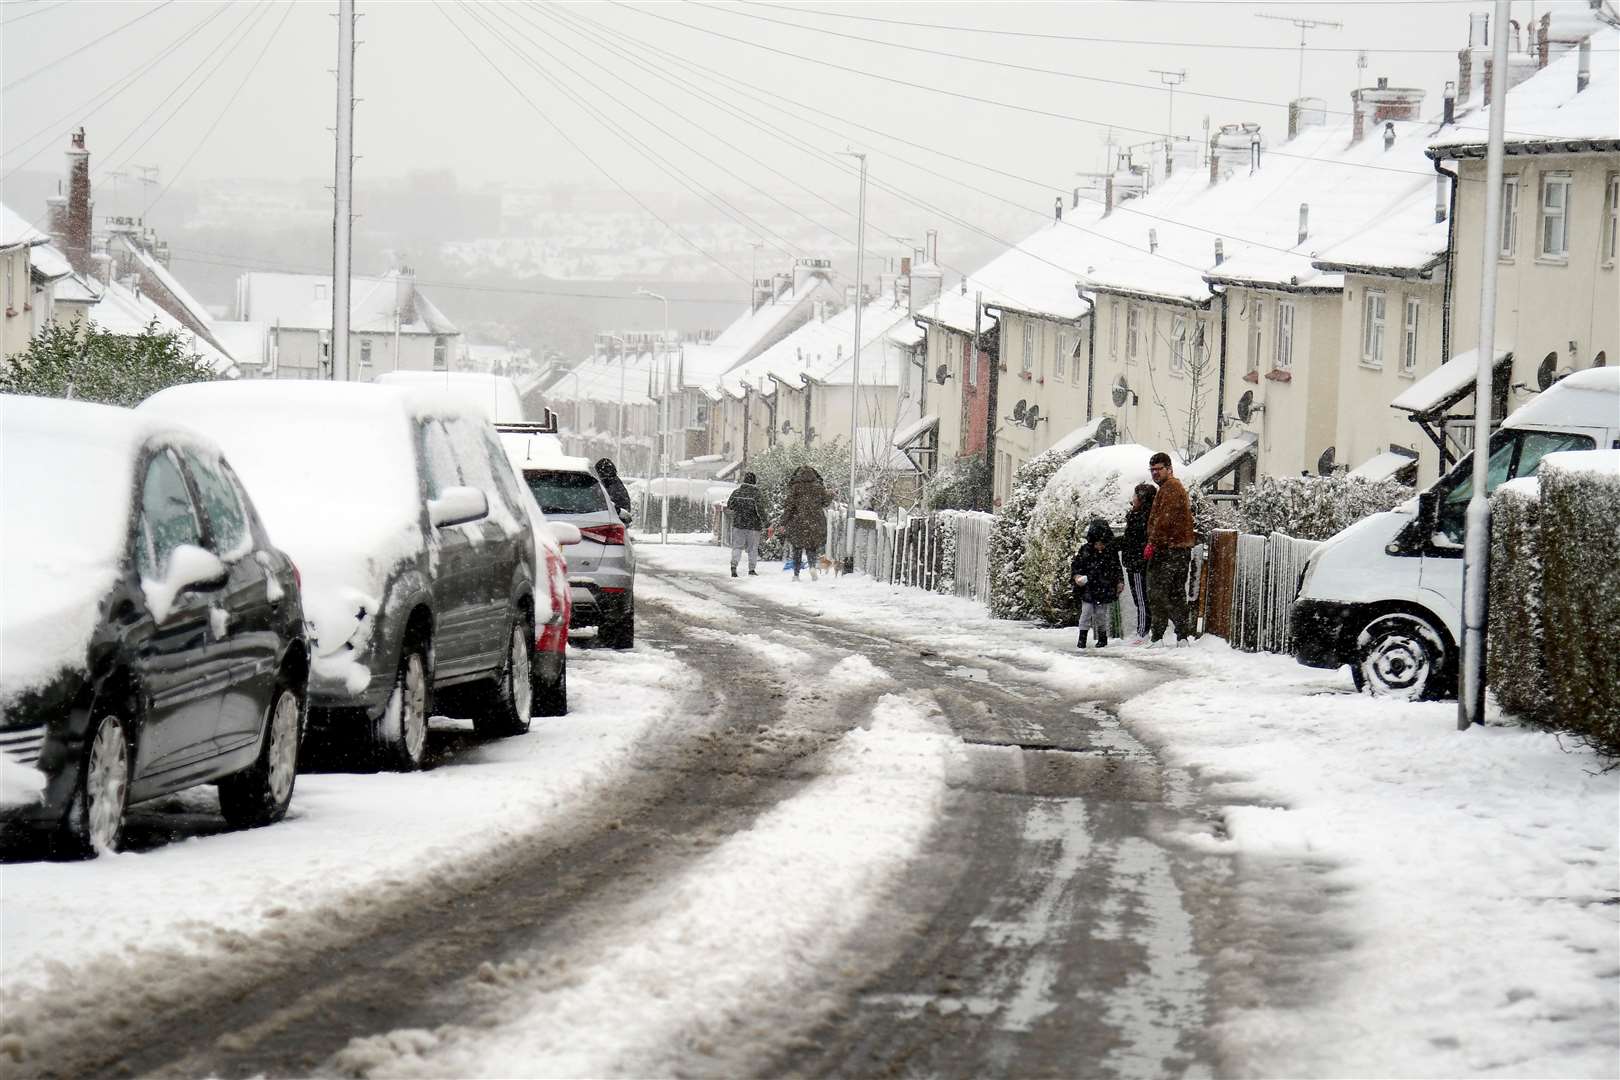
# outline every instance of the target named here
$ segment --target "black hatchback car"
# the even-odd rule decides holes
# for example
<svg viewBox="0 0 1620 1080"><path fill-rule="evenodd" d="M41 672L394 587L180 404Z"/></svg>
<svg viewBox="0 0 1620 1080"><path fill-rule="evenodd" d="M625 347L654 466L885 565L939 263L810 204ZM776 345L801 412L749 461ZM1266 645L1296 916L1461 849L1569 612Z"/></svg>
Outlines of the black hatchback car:
<svg viewBox="0 0 1620 1080"><path fill-rule="evenodd" d="M219 450L195 434L112 407L26 397L0 396L0 552L0 813L58 829L69 845L85 855L118 848L127 807L193 785L216 782L223 816L238 827L268 824L285 816L292 797L307 697L308 652L296 570L287 556L270 544L251 502Z"/></svg>

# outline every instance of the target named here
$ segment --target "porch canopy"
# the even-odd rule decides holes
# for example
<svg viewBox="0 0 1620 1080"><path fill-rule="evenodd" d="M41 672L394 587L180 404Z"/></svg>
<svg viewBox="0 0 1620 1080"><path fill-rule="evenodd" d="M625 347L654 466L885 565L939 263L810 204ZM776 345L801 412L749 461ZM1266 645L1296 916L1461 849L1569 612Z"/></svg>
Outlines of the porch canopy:
<svg viewBox="0 0 1620 1080"><path fill-rule="evenodd" d="M715 480L728 481L737 474L742 464L742 460L738 459L731 462L717 472L714 477Z"/></svg>
<svg viewBox="0 0 1620 1080"><path fill-rule="evenodd" d="M1239 466L1246 458L1257 455L1258 435L1250 431L1243 431L1212 448L1181 469L1180 477L1188 488L1200 487L1213 488L1216 483Z"/></svg>
<svg viewBox="0 0 1620 1080"><path fill-rule="evenodd" d="M900 430L893 438L893 446L897 449L904 451L910 448L915 444L926 434L936 429L939 423L939 417L935 415L925 415Z"/></svg>
<svg viewBox="0 0 1620 1080"><path fill-rule="evenodd" d="M1410 469L1415 471L1418 459L1416 454L1410 451L1392 449L1378 453L1349 472L1349 477L1373 481L1381 481L1399 478L1403 471Z"/></svg>
<svg viewBox="0 0 1620 1080"><path fill-rule="evenodd" d="M1451 415L1451 410L1474 391L1477 375L1478 347L1454 356L1434 371L1420 379L1391 401L1391 407L1408 412L1440 450L1443 466L1455 461L1446 444L1444 426L1448 421L1472 418ZM1496 349L1493 359L1493 392L1502 394L1510 377L1513 355L1512 346Z"/></svg>
<svg viewBox="0 0 1620 1080"><path fill-rule="evenodd" d="M895 434L892 444L919 473L931 474L931 468L927 458L938 458L938 433L939 417L935 415L924 415Z"/></svg>
<svg viewBox="0 0 1620 1080"><path fill-rule="evenodd" d="M1112 445L1117 439L1117 430L1114 419L1108 416L1099 416L1088 421L1070 432L1051 446L1048 450L1071 454L1079 453L1097 446Z"/></svg>

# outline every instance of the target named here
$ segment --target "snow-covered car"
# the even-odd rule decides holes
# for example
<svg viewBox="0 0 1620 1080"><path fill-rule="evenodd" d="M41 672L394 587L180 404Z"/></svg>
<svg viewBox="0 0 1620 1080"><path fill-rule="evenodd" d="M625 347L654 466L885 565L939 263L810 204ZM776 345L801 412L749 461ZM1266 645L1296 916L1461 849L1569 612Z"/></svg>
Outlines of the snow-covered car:
<svg viewBox="0 0 1620 1080"><path fill-rule="evenodd" d="M634 647L634 617L635 550L628 528L629 518L617 510L588 459L560 454L551 440L521 430L521 424L499 426L504 450L548 522L573 524L582 536L580 542L568 547L567 559L572 599L572 628L598 627L598 641L618 650Z"/></svg>
<svg viewBox="0 0 1620 1080"><path fill-rule="evenodd" d="M534 644L537 640L536 539L526 499L486 418L463 404L404 388L367 384L245 381L186 385L155 394L136 411L187 420L224 446L260 508L273 538L298 561L314 658L310 682L312 725L367 736L384 764L409 771L424 764L428 721L436 696L455 697L483 735L508 735L528 730L535 689Z"/></svg>
<svg viewBox="0 0 1620 1080"><path fill-rule="evenodd" d="M7 395L0 399L0 813L54 829L80 854L116 850L128 806L198 784L217 782L222 815L237 827L267 825L284 817L292 797L307 698L308 652L297 572L287 554L272 545L253 503L217 446L173 423L114 407Z"/></svg>

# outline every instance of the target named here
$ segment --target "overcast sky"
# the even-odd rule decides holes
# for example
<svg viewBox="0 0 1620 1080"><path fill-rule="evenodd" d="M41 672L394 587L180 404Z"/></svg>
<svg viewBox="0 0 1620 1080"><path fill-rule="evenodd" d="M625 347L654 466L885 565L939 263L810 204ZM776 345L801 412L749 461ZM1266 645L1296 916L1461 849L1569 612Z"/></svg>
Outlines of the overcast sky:
<svg viewBox="0 0 1620 1080"><path fill-rule="evenodd" d="M842 203L852 198L853 182L818 153L867 147L874 179L961 209L986 202L959 181L1041 208L1081 170L1098 170L1111 124L1120 142L1142 141L1167 129L1169 97L1152 68L1187 72L1174 101L1173 133L1198 138L1204 123L1258 120L1279 141L1298 75L1300 29L1257 14L1341 22L1309 31L1303 91L1342 111L1358 78L1357 50L1366 50L1365 83L1379 76L1427 90L1426 112L1438 113L1443 83L1456 77L1456 50L1466 43L1468 13L1491 9L1484 0L1401 0L1397 2L1156 2L828 4L819 0L785 3L407 3L360 0L356 142L362 179L449 168L465 185L582 182L646 191L679 191L682 180L726 193L753 187L808 198L796 183ZM3 4L4 168L59 170L67 130L84 123L99 175L156 165L160 189L239 177L328 178L332 168L336 3L258 0L227 3L16 0ZM953 158L989 165L1034 183L1009 180ZM1519 2L1514 15L1527 22L1533 5Z"/></svg>

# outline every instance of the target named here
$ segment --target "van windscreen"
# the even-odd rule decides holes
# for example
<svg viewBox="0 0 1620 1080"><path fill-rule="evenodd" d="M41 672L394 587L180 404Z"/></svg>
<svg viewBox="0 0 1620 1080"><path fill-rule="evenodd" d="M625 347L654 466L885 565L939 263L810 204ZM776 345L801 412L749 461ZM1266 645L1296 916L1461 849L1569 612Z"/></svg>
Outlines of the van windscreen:
<svg viewBox="0 0 1620 1080"><path fill-rule="evenodd" d="M599 482L594 477L584 473L568 471L525 470L524 478L544 514L587 514L607 511L608 507L606 496Z"/></svg>

